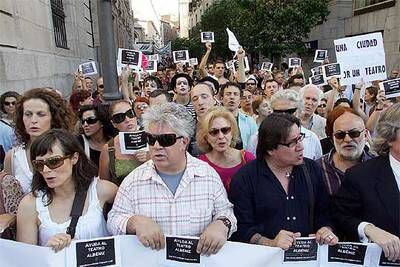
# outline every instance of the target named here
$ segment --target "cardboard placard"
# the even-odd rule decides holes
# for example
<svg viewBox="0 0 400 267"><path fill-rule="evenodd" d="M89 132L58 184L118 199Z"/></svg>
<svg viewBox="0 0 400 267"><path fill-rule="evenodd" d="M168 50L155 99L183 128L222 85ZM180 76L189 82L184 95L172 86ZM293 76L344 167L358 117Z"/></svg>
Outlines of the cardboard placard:
<svg viewBox="0 0 400 267"><path fill-rule="evenodd" d="M316 238L297 238L296 241L295 245L294 245L283 253L283 262L290 262L311 261L315 261L317 260L318 250L318 245L315 239Z"/></svg>
<svg viewBox="0 0 400 267"><path fill-rule="evenodd" d="M159 54L156 54L152 55L148 55L147 57L149 61L159 61Z"/></svg>
<svg viewBox="0 0 400 267"><path fill-rule="evenodd" d="M189 61L189 54L188 50L182 50L178 51L173 51L173 59L174 63L178 63L182 62L184 63Z"/></svg>
<svg viewBox="0 0 400 267"><path fill-rule="evenodd" d="M244 68L245 72L250 70L248 57L246 57L248 56L244 57ZM234 62L235 71L239 70L238 69L238 60L234 60L233 62Z"/></svg>
<svg viewBox="0 0 400 267"><path fill-rule="evenodd" d="M235 69L235 65L233 64L235 64L235 60L231 60L225 63L227 69L233 70Z"/></svg>
<svg viewBox="0 0 400 267"><path fill-rule="evenodd" d="M146 71L148 73L153 73L157 72L157 61L155 60L150 60L152 61L148 61L148 65Z"/></svg>
<svg viewBox="0 0 400 267"><path fill-rule="evenodd" d="M317 86L322 86L327 84L326 80L325 80L323 75L322 74L318 74L318 75L311 76L309 79L309 83Z"/></svg>
<svg viewBox="0 0 400 267"><path fill-rule="evenodd" d="M318 66L311 69L312 76L317 75L323 74L322 70L322 66Z"/></svg>
<svg viewBox="0 0 400 267"><path fill-rule="evenodd" d="M201 32L201 42L204 43L208 42L213 43L215 42L214 37L214 32Z"/></svg>
<svg viewBox="0 0 400 267"><path fill-rule="evenodd" d="M78 70L85 76L87 76L94 75L98 73L95 61L91 61L89 62L83 63L79 65Z"/></svg>
<svg viewBox="0 0 400 267"><path fill-rule="evenodd" d="M194 66L198 65L198 59L196 58L190 58L189 60L189 64L192 66Z"/></svg>
<svg viewBox="0 0 400 267"><path fill-rule="evenodd" d="M188 263L200 263L200 254L196 251L199 240L194 238L171 237L166 237L166 259L169 260Z"/></svg>
<svg viewBox="0 0 400 267"><path fill-rule="evenodd" d="M269 62L263 62L261 68L261 70L266 71L272 72L270 71L272 71L273 63Z"/></svg>
<svg viewBox="0 0 400 267"><path fill-rule="evenodd" d="M341 77L341 71L340 64L338 63L332 63L334 64L330 64L324 65L322 67L323 73L325 80L327 80L334 77L339 78Z"/></svg>
<svg viewBox="0 0 400 267"><path fill-rule="evenodd" d="M86 241L76 243L76 266L79 267L91 266L92 267L111 266L115 266L116 264L115 242L114 238L108 238L106 239L102 239Z"/></svg>
<svg viewBox="0 0 400 267"><path fill-rule="evenodd" d="M131 69L133 69L137 70L141 68L142 60L142 53L141 51L125 49L119 48L118 53L118 61L120 66L124 67L128 65Z"/></svg>
<svg viewBox="0 0 400 267"><path fill-rule="evenodd" d="M328 246L328 262L336 262L353 264L360 265L364 265L365 257L366 255L367 245L358 244L354 243L338 243L337 245L333 246Z"/></svg>
<svg viewBox="0 0 400 267"><path fill-rule="evenodd" d="M394 261L389 261L388 258L386 258L384 253L383 250L380 256L379 265L382 266L400 266L400 260L395 261L393 262Z"/></svg>
<svg viewBox="0 0 400 267"><path fill-rule="evenodd" d="M301 67L301 59L299 58L289 58L289 68L300 67Z"/></svg>
<svg viewBox="0 0 400 267"><path fill-rule="evenodd" d="M139 151L144 151L148 150L147 139L145 131L137 131L135 132L119 132L119 138L121 150L121 154L134 154Z"/></svg>
<svg viewBox="0 0 400 267"><path fill-rule="evenodd" d="M395 97L400 96L400 78L395 79L389 80L382 82L380 82L379 85L380 89L384 90L386 98L391 98Z"/></svg>
<svg viewBox="0 0 400 267"><path fill-rule="evenodd" d="M328 51L326 50L317 50L315 51L314 62L318 62L322 63L328 56Z"/></svg>

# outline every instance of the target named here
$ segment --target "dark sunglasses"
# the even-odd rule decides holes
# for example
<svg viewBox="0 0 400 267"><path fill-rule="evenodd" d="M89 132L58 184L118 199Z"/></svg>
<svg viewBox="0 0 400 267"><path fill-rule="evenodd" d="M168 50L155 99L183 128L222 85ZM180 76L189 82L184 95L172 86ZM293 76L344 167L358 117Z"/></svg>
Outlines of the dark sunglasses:
<svg viewBox="0 0 400 267"><path fill-rule="evenodd" d="M320 104L322 105L318 105L318 108L326 108L326 104Z"/></svg>
<svg viewBox="0 0 400 267"><path fill-rule="evenodd" d="M11 105L15 106L16 102L17 101L13 101L11 102L5 101L4 104L6 106L10 106Z"/></svg>
<svg viewBox="0 0 400 267"><path fill-rule="evenodd" d="M32 164L34 169L37 171L42 172L44 168L45 165L50 169L52 170L57 168L63 165L64 164L64 160L71 157L71 155L66 155L68 156L56 156L49 158L45 160L32 160Z"/></svg>
<svg viewBox="0 0 400 267"><path fill-rule="evenodd" d="M134 118L135 116L134 110L130 109L123 113L117 113L113 115L112 116L112 120L113 122L119 124L117 123L122 123L126 118L126 117L130 118Z"/></svg>
<svg viewBox="0 0 400 267"><path fill-rule="evenodd" d="M352 130L344 132L345 131L339 131L335 133L334 132L334 137L337 139L341 140L345 138L348 134L350 138L355 139L353 138L358 138L365 129L363 130Z"/></svg>
<svg viewBox="0 0 400 267"><path fill-rule="evenodd" d="M157 141L159 145L163 147L167 147L171 146L175 144L177 139L183 138L183 136L176 136L176 134L167 134L153 135L149 133L146 133L147 141L150 146L154 146L156 141Z"/></svg>
<svg viewBox="0 0 400 267"><path fill-rule="evenodd" d="M253 83L246 83L246 85L251 86L255 86L257 84Z"/></svg>
<svg viewBox="0 0 400 267"><path fill-rule="evenodd" d="M295 147L297 144L303 141L305 137L305 133L300 133L300 135L294 140L290 142L285 144L286 143L277 143L280 145L287 146L285 147L291 148Z"/></svg>
<svg viewBox="0 0 400 267"><path fill-rule="evenodd" d="M223 135L226 135L231 132L231 127L223 127L219 129L211 129L208 133L212 136L214 137L217 136L221 131Z"/></svg>
<svg viewBox="0 0 400 267"><path fill-rule="evenodd" d="M281 113L294 114L297 110L297 108L290 108L292 109L280 110L273 110L274 113Z"/></svg>
<svg viewBox="0 0 400 267"><path fill-rule="evenodd" d="M89 117L85 119L82 118L81 120L81 124L84 125L85 123L85 122L90 125L92 125L98 122L99 121L98 118L94 117Z"/></svg>
<svg viewBox="0 0 400 267"><path fill-rule="evenodd" d="M100 88L104 88L104 86L105 85L101 84L97 86Z"/></svg>

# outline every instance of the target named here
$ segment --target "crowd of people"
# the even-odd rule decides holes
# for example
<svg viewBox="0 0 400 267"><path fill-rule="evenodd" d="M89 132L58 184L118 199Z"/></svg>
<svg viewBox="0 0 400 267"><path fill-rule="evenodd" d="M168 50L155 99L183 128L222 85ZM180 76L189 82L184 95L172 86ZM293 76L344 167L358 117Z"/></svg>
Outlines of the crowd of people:
<svg viewBox="0 0 400 267"><path fill-rule="evenodd" d="M0 229L3 237L30 244L51 247L56 251L62 250L74 239L88 239L111 235L135 234L145 247L160 249L165 246L164 235L199 236L197 252L208 255L217 253L227 240L290 249L299 237L315 237L319 244L335 245L340 241L373 242L381 246L388 260L400 260L400 107L395 98L385 98L385 92L377 87L377 82L367 85L362 80L354 86L341 86L340 79L331 78L325 86L307 85L302 67L287 68L287 64L274 67L271 72L259 70L256 66L245 72L244 63L245 52L241 49L237 52L238 68L234 71L226 68L224 60L217 58L213 63L208 59L213 45L206 43L206 52L197 68L179 63L152 74L139 76L127 67L122 70L118 85L123 98L108 104L104 99L103 77L85 77L79 72L75 73L71 94L67 100L54 88L35 88L20 94L10 91L0 96L0 109L3 114L0 124L1 163L3 170L0 175ZM118 132L145 131L148 150L124 155Z"/></svg>

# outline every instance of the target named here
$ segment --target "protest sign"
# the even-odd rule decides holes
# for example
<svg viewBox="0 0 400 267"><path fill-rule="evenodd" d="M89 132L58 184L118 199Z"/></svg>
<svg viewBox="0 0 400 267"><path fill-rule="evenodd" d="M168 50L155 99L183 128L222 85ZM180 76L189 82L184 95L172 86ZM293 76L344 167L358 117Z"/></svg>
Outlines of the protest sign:
<svg viewBox="0 0 400 267"><path fill-rule="evenodd" d="M195 66L198 65L198 59L196 58L191 58L190 57L189 62L191 66Z"/></svg>
<svg viewBox="0 0 400 267"><path fill-rule="evenodd" d="M317 50L315 51L314 62L319 62L321 63L327 58L328 52L327 50Z"/></svg>
<svg viewBox="0 0 400 267"><path fill-rule="evenodd" d="M386 258L384 253L383 250L380 256L379 263L380 266L400 266L400 260L394 261L390 261L387 257Z"/></svg>
<svg viewBox="0 0 400 267"><path fill-rule="evenodd" d="M166 259L174 261L192 263L200 263L200 254L196 251L199 239L190 238L174 237L166 237Z"/></svg>
<svg viewBox="0 0 400 267"><path fill-rule="evenodd" d="M365 257L366 255L367 245L365 245L354 243L341 243L334 246L329 246L328 251L328 262L333 262L346 263L353 264L364 265Z"/></svg>
<svg viewBox="0 0 400 267"><path fill-rule="evenodd" d="M301 59L299 58L289 58L289 68L300 67L301 67Z"/></svg>
<svg viewBox="0 0 400 267"><path fill-rule="evenodd" d="M324 75L324 79L327 80L334 77L339 78L341 77L341 71L340 64L338 63L334 63L332 64L323 65L322 67L323 75Z"/></svg>
<svg viewBox="0 0 400 267"><path fill-rule="evenodd" d="M248 57L246 57L248 56L244 57L244 68L245 72L249 71L250 70ZM238 60L233 60L234 67L234 71L235 73L238 69Z"/></svg>
<svg viewBox="0 0 400 267"><path fill-rule="evenodd" d="M236 52L238 51L241 46L240 45L233 32L231 32L227 27L226 29L228 36L228 46L231 51Z"/></svg>
<svg viewBox="0 0 400 267"><path fill-rule="evenodd" d="M153 73L157 72L157 61L155 60L149 60L148 63L148 67L147 65L146 72L149 73Z"/></svg>
<svg viewBox="0 0 400 267"><path fill-rule="evenodd" d="M235 64L234 66L236 60L231 60L227 62L226 61L226 65L225 63L227 69L233 70L234 72L235 68Z"/></svg>
<svg viewBox="0 0 400 267"><path fill-rule="evenodd" d="M323 74L322 71L322 66L318 66L311 69L311 71L312 75L318 75Z"/></svg>
<svg viewBox="0 0 400 267"><path fill-rule="evenodd" d="M119 132L119 138L121 150L121 154L134 154L139 151L146 150L148 149L147 143L147 139L145 131L138 131L134 132Z"/></svg>
<svg viewBox="0 0 400 267"><path fill-rule="evenodd" d="M315 239L316 238L298 238L293 246L288 249L289 250L284 251L283 260L283 262L298 262L315 261L317 260L318 252L318 245Z"/></svg>
<svg viewBox="0 0 400 267"><path fill-rule="evenodd" d="M327 84L326 80L324 79L324 75L320 74L312 76L309 79L309 83L317 86L322 86Z"/></svg>
<svg viewBox="0 0 400 267"><path fill-rule="evenodd" d="M95 61L91 61L89 62L83 63L79 65L78 69L84 76L88 76L97 74L98 73L97 70L96 63Z"/></svg>
<svg viewBox="0 0 400 267"><path fill-rule="evenodd" d="M149 61L159 61L159 54L155 54L153 55L149 55L147 56Z"/></svg>
<svg viewBox="0 0 400 267"><path fill-rule="evenodd" d="M389 80L382 82L380 82L379 85L380 89L384 90L386 98L391 98L395 97L400 96L400 78L395 79Z"/></svg>
<svg viewBox="0 0 400 267"><path fill-rule="evenodd" d="M100 239L78 242L76 244L76 266L79 267L91 266L92 267L111 266L115 266L117 265L116 261L115 248L114 238L109 238L105 239Z"/></svg>
<svg viewBox="0 0 400 267"><path fill-rule="evenodd" d="M173 51L173 59L174 63L185 63L189 61L189 54L188 50L182 50L178 51Z"/></svg>
<svg viewBox="0 0 400 267"><path fill-rule="evenodd" d="M141 68L142 60L142 52L134 50L125 49L119 48L118 53L118 65L123 66L121 67L130 66L128 67L135 70L139 70Z"/></svg>
<svg viewBox="0 0 400 267"><path fill-rule="evenodd" d="M261 70L266 71L272 72L270 71L272 71L273 63L269 62L263 62L261 68Z"/></svg>
<svg viewBox="0 0 400 267"><path fill-rule="evenodd" d="M201 42L204 43L209 42L214 43L214 32L201 32Z"/></svg>
<svg viewBox="0 0 400 267"><path fill-rule="evenodd" d="M378 80L386 80L386 75L385 54L382 35L381 32L339 39L334 41L337 63L340 63L341 69L341 84L346 85L357 84L362 79L366 82Z"/></svg>

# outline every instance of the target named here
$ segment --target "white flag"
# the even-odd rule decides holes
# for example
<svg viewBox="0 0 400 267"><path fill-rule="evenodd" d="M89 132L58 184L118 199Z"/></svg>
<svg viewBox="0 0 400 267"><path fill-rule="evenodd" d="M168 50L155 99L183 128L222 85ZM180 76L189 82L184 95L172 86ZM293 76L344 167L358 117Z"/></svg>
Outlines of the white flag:
<svg viewBox="0 0 400 267"><path fill-rule="evenodd" d="M235 36L227 27L226 30L228 34L228 44L229 48L231 51L236 52L239 50L240 45Z"/></svg>

